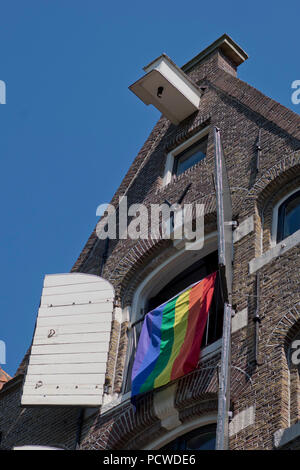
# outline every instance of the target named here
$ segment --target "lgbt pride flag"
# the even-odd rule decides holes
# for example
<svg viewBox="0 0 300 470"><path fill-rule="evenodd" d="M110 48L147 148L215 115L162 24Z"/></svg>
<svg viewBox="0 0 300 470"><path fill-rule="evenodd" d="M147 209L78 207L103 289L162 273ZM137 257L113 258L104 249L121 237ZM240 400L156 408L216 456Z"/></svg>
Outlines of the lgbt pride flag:
<svg viewBox="0 0 300 470"><path fill-rule="evenodd" d="M171 381L180 377L195 369L199 359L201 343L213 295L216 276L215 272L182 292L170 300L151 311L146 316L142 328L132 372L132 396L146 392L166 384Z"/></svg>

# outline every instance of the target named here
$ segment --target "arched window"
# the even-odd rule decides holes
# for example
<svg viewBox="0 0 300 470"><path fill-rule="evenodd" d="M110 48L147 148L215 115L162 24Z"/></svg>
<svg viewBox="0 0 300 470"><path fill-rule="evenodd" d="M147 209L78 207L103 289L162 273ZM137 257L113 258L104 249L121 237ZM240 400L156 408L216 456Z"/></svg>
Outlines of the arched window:
<svg viewBox="0 0 300 470"><path fill-rule="evenodd" d="M282 202L278 209L277 237L277 243L278 243L295 232L300 229L300 190L295 192Z"/></svg>
<svg viewBox="0 0 300 470"><path fill-rule="evenodd" d="M124 390L124 392L128 392L131 387L131 373L138 341L145 315L149 311L154 309L188 287L192 284L204 278L210 274L218 270L218 255L217 250L213 252L193 263L188 267L184 269L174 277L162 288L153 296L149 296L144 305L143 311L139 318L132 325L132 340L128 356L127 375ZM222 297L221 285L219 276L217 276L212 302L210 308L207 322L201 345L202 349L220 339L222 335L223 319L223 309L224 303Z"/></svg>
<svg viewBox="0 0 300 470"><path fill-rule="evenodd" d="M169 443L165 446L160 449L163 450L174 451L197 450L214 450L216 442L216 424L205 426L192 431L188 433L178 437L173 441Z"/></svg>
<svg viewBox="0 0 300 470"><path fill-rule="evenodd" d="M147 311L153 310L154 309L176 295L178 293L182 291L190 285L200 280L209 275L209 274L218 270L218 257L217 252L214 252L209 255L196 262L182 272L174 278L156 295L148 300ZM208 346L222 336L223 316L223 303L221 299L222 294L219 276L217 276L213 299L211 305L205 332L202 342L202 347Z"/></svg>

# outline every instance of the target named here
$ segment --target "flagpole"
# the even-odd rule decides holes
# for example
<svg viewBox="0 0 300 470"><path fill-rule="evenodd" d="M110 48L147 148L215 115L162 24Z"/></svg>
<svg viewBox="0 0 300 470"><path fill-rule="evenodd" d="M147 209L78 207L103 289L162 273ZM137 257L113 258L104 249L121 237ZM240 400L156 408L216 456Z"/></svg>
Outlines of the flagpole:
<svg viewBox="0 0 300 470"><path fill-rule="evenodd" d="M233 244L232 233L232 212L230 192L219 128L214 127L215 157L215 175L216 197L218 240L218 262L224 301L223 333L222 337L221 360L219 371L218 408L216 439L216 450L227 450L229 437L229 418L230 396L230 375L231 353L231 325L232 309L231 305L232 277Z"/></svg>
<svg viewBox="0 0 300 470"><path fill-rule="evenodd" d="M216 450L228 450L228 435L230 395L230 370L229 363L230 365L231 347L231 314L232 310L230 304L225 303L224 308L223 333L222 339L221 360L219 375L218 405L217 429L216 438Z"/></svg>

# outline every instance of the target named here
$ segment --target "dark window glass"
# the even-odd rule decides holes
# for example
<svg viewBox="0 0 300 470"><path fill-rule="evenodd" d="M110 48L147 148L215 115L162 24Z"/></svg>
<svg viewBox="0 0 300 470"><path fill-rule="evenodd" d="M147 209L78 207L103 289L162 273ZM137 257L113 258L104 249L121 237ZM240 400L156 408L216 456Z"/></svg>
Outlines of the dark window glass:
<svg viewBox="0 0 300 470"><path fill-rule="evenodd" d="M300 229L300 191L298 191L292 195L281 204L278 211L278 221L277 238L277 242L279 242L285 238L289 236L295 232Z"/></svg>
<svg viewBox="0 0 300 470"><path fill-rule="evenodd" d="M196 262L178 275L163 288L156 296L149 299L147 307L147 312L152 310L173 297L195 282L199 281L208 275L218 270L218 256L217 252L215 252ZM202 347L209 345L218 339L222 337L223 315L223 306L221 288L219 277L218 274L216 282L214 293L210 309L205 332L203 336Z"/></svg>
<svg viewBox="0 0 300 470"><path fill-rule="evenodd" d="M193 166L200 161L205 158L206 154L207 144L208 137L206 136L176 156L174 164L174 172L177 176L184 172L189 168Z"/></svg>
<svg viewBox="0 0 300 470"><path fill-rule="evenodd" d="M177 438L173 441L169 443L161 449L170 451L187 450L214 450L216 441L216 425L209 425L193 431Z"/></svg>
<svg viewBox="0 0 300 470"><path fill-rule="evenodd" d="M145 311L141 313L145 314L173 297L194 283L202 279L213 272L218 271L218 253L216 251L196 262L186 269L174 278L159 292L153 297L149 299ZM220 279L218 273L216 281L214 292L210 308L207 322L201 345L202 348L211 344L222 337L223 319L223 307L224 303L222 295ZM131 373L136 349L144 318L144 316L133 325L133 353L129 361L127 378L125 391L130 390L131 384Z"/></svg>

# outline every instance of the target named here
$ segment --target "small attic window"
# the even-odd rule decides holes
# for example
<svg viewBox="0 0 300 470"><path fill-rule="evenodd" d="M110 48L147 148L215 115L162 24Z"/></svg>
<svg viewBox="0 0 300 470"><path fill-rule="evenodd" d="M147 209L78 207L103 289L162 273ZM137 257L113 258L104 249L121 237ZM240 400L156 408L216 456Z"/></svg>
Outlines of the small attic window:
<svg viewBox="0 0 300 470"><path fill-rule="evenodd" d="M282 202L278 209L278 215L277 238L277 243L278 243L287 237L291 235L300 229L300 189L291 195Z"/></svg>
<svg viewBox="0 0 300 470"><path fill-rule="evenodd" d="M165 186L171 182L174 176L177 176L183 173L188 169L192 167L205 158L207 151L208 136L209 134L210 127L209 125L204 128L178 146L167 154L162 185Z"/></svg>
<svg viewBox="0 0 300 470"><path fill-rule="evenodd" d="M177 155L174 161L173 173L177 176L181 174L193 166L197 163L205 158L206 154L207 147L208 135L206 136L182 152Z"/></svg>

